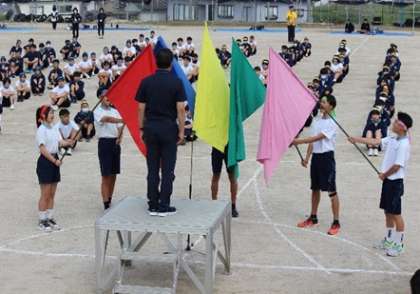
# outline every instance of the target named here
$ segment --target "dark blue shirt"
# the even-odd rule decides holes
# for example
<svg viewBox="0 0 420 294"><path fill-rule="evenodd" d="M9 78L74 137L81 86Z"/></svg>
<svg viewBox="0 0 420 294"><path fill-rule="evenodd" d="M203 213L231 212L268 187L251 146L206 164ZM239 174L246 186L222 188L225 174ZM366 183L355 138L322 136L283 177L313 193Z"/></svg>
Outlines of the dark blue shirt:
<svg viewBox="0 0 420 294"><path fill-rule="evenodd" d="M144 79L141 84L136 96L136 100L141 103L145 103L145 121L170 121L175 122L177 118L177 102L183 102L187 100L181 80L168 71L164 70L158 70L156 73Z"/></svg>

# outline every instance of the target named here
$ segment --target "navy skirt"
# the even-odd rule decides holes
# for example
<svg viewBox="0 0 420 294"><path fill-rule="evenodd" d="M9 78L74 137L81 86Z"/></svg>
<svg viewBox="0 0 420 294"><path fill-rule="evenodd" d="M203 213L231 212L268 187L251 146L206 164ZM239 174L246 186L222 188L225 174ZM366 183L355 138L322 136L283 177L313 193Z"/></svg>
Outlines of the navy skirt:
<svg viewBox="0 0 420 294"><path fill-rule="evenodd" d="M37 162L37 166L36 171L38 178L39 184L51 184L60 182L61 178L60 171L60 167L57 166L41 154L38 159ZM55 158L58 159L58 155L54 155Z"/></svg>

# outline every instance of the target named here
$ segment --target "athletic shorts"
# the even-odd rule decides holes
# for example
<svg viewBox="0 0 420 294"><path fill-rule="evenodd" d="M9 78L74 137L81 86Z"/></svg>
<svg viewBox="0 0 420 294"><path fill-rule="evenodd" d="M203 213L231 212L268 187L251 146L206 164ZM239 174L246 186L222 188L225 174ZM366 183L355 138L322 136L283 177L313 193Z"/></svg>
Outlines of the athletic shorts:
<svg viewBox="0 0 420 294"><path fill-rule="evenodd" d="M212 150L211 156L212 166L212 170L213 174L217 175L221 174L222 169L223 165L223 161L225 164L227 173L229 174L229 173L233 172L233 169L227 167L227 152L228 148L226 146L225 151L225 153L220 152L219 150L213 147Z"/></svg>
<svg viewBox="0 0 420 294"><path fill-rule="evenodd" d="M323 153L314 153L312 156L310 171L311 179L311 190L316 191L320 190L321 191L333 193L333 192L337 192L336 185L336 165L333 151Z"/></svg>
<svg viewBox="0 0 420 294"><path fill-rule="evenodd" d="M385 179L383 182L380 203L380 208L384 210L386 214L387 213L397 215L401 215L401 198L404 193L404 186L403 179L399 179L393 180Z"/></svg>
<svg viewBox="0 0 420 294"><path fill-rule="evenodd" d="M37 173L39 184L51 184L60 182L61 178L60 171L60 167L57 166L52 162L42 155L40 155L37 161L36 173ZM55 158L58 159L58 155L54 155Z"/></svg>
<svg viewBox="0 0 420 294"><path fill-rule="evenodd" d="M120 173L120 165L121 149L120 145L116 144L116 138L100 138L98 142L98 155L100 164L101 176L108 176L115 175Z"/></svg>

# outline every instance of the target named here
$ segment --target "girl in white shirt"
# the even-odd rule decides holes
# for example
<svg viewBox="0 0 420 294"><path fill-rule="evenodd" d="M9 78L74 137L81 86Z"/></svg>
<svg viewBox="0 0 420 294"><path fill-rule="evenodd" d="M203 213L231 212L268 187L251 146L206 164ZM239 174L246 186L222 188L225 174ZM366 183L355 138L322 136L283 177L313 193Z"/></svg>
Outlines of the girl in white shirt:
<svg viewBox="0 0 420 294"><path fill-rule="evenodd" d="M54 118L54 110L49 106L45 105L37 109L36 116L36 123L38 128L36 134L36 143L40 154L37 163L36 172L37 174L41 192L40 199L38 204L39 214L39 227L42 231L49 232L60 229L53 216L54 200L58 182L61 180L60 171L61 162L58 157L58 151L60 147L72 146L75 142L71 140L63 140L57 128L53 126Z"/></svg>
<svg viewBox="0 0 420 294"><path fill-rule="evenodd" d="M333 222L328 232L329 236L338 234L340 229L339 216L339 200L336 187L336 166L334 154L337 128L335 122L331 117L336 106L336 100L334 96L330 95L322 97L320 104L320 108L323 116L312 123L312 136L307 138L297 139L293 140L293 145L305 144L309 144L307 152L306 159L302 161L302 166L307 167L309 160L312 156L310 171L311 176L312 204L311 213L309 218L299 223L297 227L304 228L311 227L318 224L317 213L321 195L321 191L328 192L331 202L333 217Z"/></svg>

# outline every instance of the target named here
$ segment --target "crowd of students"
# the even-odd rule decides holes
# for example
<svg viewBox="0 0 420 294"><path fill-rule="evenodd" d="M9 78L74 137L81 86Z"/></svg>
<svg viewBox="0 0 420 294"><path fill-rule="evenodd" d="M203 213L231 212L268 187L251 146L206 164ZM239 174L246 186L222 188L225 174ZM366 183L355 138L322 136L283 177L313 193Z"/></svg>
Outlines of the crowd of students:
<svg viewBox="0 0 420 294"><path fill-rule="evenodd" d="M395 112L395 95L394 97L395 84L400 78L400 74L401 62L399 58L397 45L391 44L389 49L387 51L384 63L382 69L378 73L377 82L377 87L375 93L375 100L373 105L373 109L369 112L365 126L363 130L363 137L368 138L374 138L381 139L387 137L390 124ZM368 156L378 156L381 146L377 144L375 145L368 145Z"/></svg>

